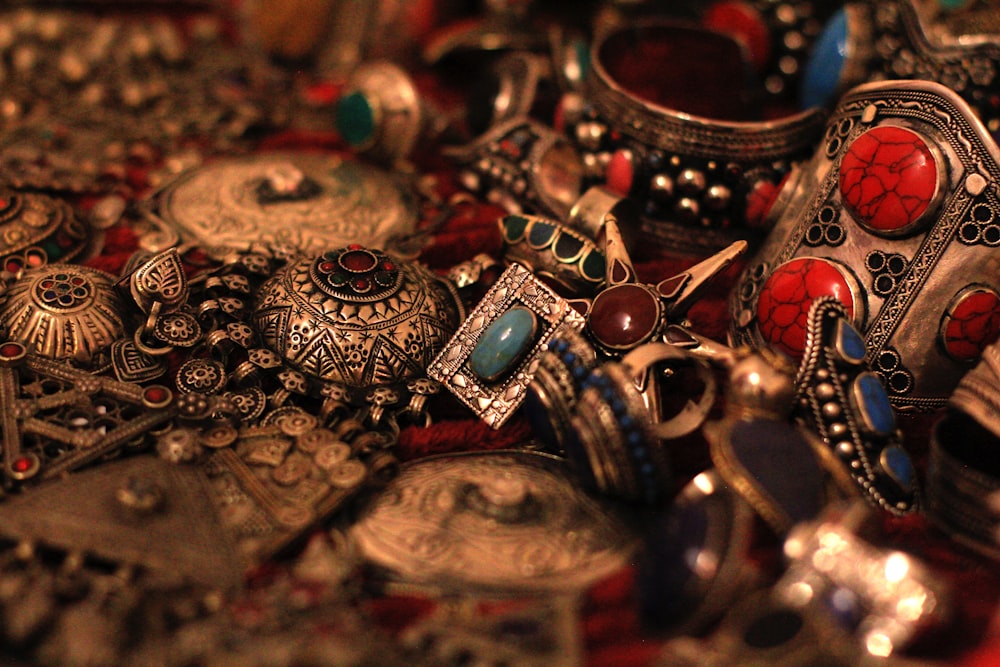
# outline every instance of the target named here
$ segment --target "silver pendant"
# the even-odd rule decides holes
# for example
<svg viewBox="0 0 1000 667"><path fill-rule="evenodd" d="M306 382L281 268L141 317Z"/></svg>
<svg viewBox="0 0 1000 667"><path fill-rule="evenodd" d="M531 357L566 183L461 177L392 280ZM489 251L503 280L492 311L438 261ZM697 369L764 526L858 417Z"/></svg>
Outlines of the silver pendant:
<svg viewBox="0 0 1000 667"><path fill-rule="evenodd" d="M364 511L350 533L366 558L408 582L452 589L561 592L578 591L625 565L633 551L634 541L619 515L585 494L563 472L556 458L523 452L496 452L433 457L408 465Z"/></svg>
<svg viewBox="0 0 1000 667"><path fill-rule="evenodd" d="M413 233L419 218L418 199L400 178L378 168L328 155L301 153L281 153L242 158L227 158L184 172L160 189L149 202L147 216L154 226L165 226L177 231L183 239L193 241L208 248L229 247L244 249L254 242L294 248L305 254L316 254L351 243L361 243L374 247L391 247L393 242Z"/></svg>

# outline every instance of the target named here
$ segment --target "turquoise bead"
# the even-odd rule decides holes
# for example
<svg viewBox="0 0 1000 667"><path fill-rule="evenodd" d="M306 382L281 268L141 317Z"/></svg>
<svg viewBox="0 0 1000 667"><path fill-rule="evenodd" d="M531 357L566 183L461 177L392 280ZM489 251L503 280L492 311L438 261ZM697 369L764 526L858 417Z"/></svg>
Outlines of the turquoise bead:
<svg viewBox="0 0 1000 667"><path fill-rule="evenodd" d="M805 69L799 101L802 108L825 107L834 102L834 97L838 92L841 76L847 57L848 27L846 10L842 8L832 16L815 44Z"/></svg>
<svg viewBox="0 0 1000 667"><path fill-rule="evenodd" d="M883 449L879 458L880 465L886 472L903 490L908 491L913 490L916 480L915 470L908 453L900 447L893 445Z"/></svg>
<svg viewBox="0 0 1000 667"><path fill-rule="evenodd" d="M516 367L533 345L536 339L537 323L534 313L525 307L517 306L510 309L488 327L478 341L468 359L468 366L473 373L484 381L491 382L503 377Z"/></svg>
<svg viewBox="0 0 1000 667"><path fill-rule="evenodd" d="M366 144L373 138L375 130L375 112L367 96L360 92L353 92L342 97L337 104L335 114L336 127L341 136L350 146L355 147Z"/></svg>
<svg viewBox="0 0 1000 667"><path fill-rule="evenodd" d="M883 386L877 376L868 372L860 374L855 380L854 387L854 395L864 423L869 431L882 435L887 435L893 432L895 428L895 419L893 409Z"/></svg>
<svg viewBox="0 0 1000 667"><path fill-rule="evenodd" d="M842 360L855 365L861 363L864 359L866 353L866 349L864 341L856 330L846 321L842 319L838 321L836 332L835 347L838 355Z"/></svg>

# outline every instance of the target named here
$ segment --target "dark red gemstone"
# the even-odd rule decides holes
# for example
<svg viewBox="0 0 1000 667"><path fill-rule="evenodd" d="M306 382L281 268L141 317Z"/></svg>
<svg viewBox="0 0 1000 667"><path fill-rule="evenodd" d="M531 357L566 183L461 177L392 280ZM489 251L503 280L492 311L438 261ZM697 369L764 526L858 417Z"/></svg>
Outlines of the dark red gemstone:
<svg viewBox="0 0 1000 667"><path fill-rule="evenodd" d="M19 356L24 353L25 349L21 344L13 342L9 342L0 345L0 356L7 358L14 358Z"/></svg>
<svg viewBox="0 0 1000 667"><path fill-rule="evenodd" d="M590 332L599 342L608 347L616 349L626 349L637 345L647 340L654 332L660 322L660 304L658 298L646 288L635 284L623 284L606 289L596 296L589 312L587 323Z"/></svg>
<svg viewBox="0 0 1000 667"><path fill-rule="evenodd" d="M10 273L17 273L22 267L21 261L14 258L12 258L7 261L5 269Z"/></svg>
<svg viewBox="0 0 1000 667"><path fill-rule="evenodd" d="M371 285L370 281L364 278L360 278L355 280L351 284L355 291L360 292L366 292L370 289Z"/></svg>
<svg viewBox="0 0 1000 667"><path fill-rule="evenodd" d="M364 249L364 246L360 244L349 244L347 247L348 250L360 250Z"/></svg>
<svg viewBox="0 0 1000 667"><path fill-rule="evenodd" d="M381 263L380 268L384 271L392 271L396 269L395 264L390 261L386 260Z"/></svg>
<svg viewBox="0 0 1000 667"><path fill-rule="evenodd" d="M54 282L50 280L45 280L40 283L40 287L43 289L50 289L54 286Z"/></svg>
<svg viewBox="0 0 1000 667"><path fill-rule="evenodd" d="M663 298L672 299L676 298L685 284L689 281L691 277L689 273L683 273L661 281L657 286L657 290Z"/></svg>
<svg viewBox="0 0 1000 667"><path fill-rule="evenodd" d="M950 356L961 361L974 361L978 359L985 348L997 340L1000 335L1000 295L986 287L964 292L948 309L943 319L941 332L943 345Z"/></svg>
<svg viewBox="0 0 1000 667"><path fill-rule="evenodd" d="M30 457L20 457L11 462L11 471L21 474L29 472L33 466L34 462Z"/></svg>
<svg viewBox="0 0 1000 667"><path fill-rule="evenodd" d="M832 262L818 258L798 258L790 261L778 267L762 286L757 305L757 321L760 332L766 342L795 358L800 358L804 350L808 312L815 299L824 296L834 296L845 306L849 319L854 319L854 300L850 284L842 270Z"/></svg>
<svg viewBox="0 0 1000 667"><path fill-rule="evenodd" d="M369 271L375 268L377 264L376 258L371 252L361 249L351 250L341 255L339 260L342 267L350 272L361 273Z"/></svg>
<svg viewBox="0 0 1000 667"><path fill-rule="evenodd" d="M938 169L932 153L923 139L914 132L904 128L892 126L881 126L868 131L852 142L840 165L839 185L844 203L859 222L873 230L891 232L905 230L922 216L937 193L939 178Z"/></svg>
<svg viewBox="0 0 1000 667"><path fill-rule="evenodd" d="M336 264L329 261L325 261L320 263L318 267L320 271L326 273L330 273L336 269Z"/></svg>
<svg viewBox="0 0 1000 667"><path fill-rule="evenodd" d="M150 403L155 404L162 404L170 398L170 391L166 387L160 386L151 386L144 389L143 394L145 400Z"/></svg>
<svg viewBox="0 0 1000 667"><path fill-rule="evenodd" d="M618 150L612 155L605 172L606 184L608 188L622 195L628 195L632 189L634 176L634 168L631 153L623 150Z"/></svg>

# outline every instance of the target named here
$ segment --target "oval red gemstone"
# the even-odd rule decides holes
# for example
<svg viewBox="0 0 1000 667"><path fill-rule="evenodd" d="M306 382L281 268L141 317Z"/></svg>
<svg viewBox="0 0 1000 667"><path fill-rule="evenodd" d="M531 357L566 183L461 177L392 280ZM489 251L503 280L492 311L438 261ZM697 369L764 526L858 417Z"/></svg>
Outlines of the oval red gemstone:
<svg viewBox="0 0 1000 667"><path fill-rule="evenodd" d="M25 352L25 348L21 344L14 342L8 342L0 345L0 356L10 359L11 358L16 358Z"/></svg>
<svg viewBox="0 0 1000 667"><path fill-rule="evenodd" d="M30 471L33 466L34 462L30 457L20 457L11 462L11 469L13 472L22 474Z"/></svg>
<svg viewBox="0 0 1000 667"><path fill-rule="evenodd" d="M800 358L804 350L808 312L815 299L824 296L834 296L844 305L850 319L854 318L853 292L844 272L832 262L818 258L799 258L790 261L778 267L765 282L761 289L757 305L757 322L759 330L765 341L796 359Z"/></svg>
<svg viewBox="0 0 1000 667"><path fill-rule="evenodd" d="M377 260L371 252L361 249L352 250L341 255L339 260L342 267L349 271L357 273L366 272L374 269L377 264Z"/></svg>
<svg viewBox="0 0 1000 667"><path fill-rule="evenodd" d="M844 203L858 222L875 231L900 232L912 226L925 212L937 193L939 180L938 167L926 142L913 131L901 127L883 126L868 130L854 141L845 154L840 166L839 185Z"/></svg>
<svg viewBox="0 0 1000 667"><path fill-rule="evenodd" d="M365 292L369 290L371 286L371 284L369 280L362 278L360 278L353 281L352 285L355 290L359 292Z"/></svg>
<svg viewBox="0 0 1000 667"><path fill-rule="evenodd" d="M386 260L381 263L380 268L384 271L392 271L396 269L396 267L394 263L390 261Z"/></svg>
<svg viewBox="0 0 1000 667"><path fill-rule="evenodd" d="M624 150L616 150L612 156L606 169L605 176L607 187L616 192L622 195L629 195L633 184L634 170L631 153Z"/></svg>
<svg viewBox="0 0 1000 667"><path fill-rule="evenodd" d="M336 265L332 262L328 261L324 261L319 264L319 270L325 273L330 273L336 269Z"/></svg>
<svg viewBox="0 0 1000 667"><path fill-rule="evenodd" d="M146 401L153 404L158 404L163 403L170 398L170 392L168 388L161 386L151 386L144 389L143 394Z"/></svg>
<svg viewBox="0 0 1000 667"><path fill-rule="evenodd" d="M589 312L587 324L589 331L599 342L608 347L618 349L627 349L645 341L653 334L660 321L660 304L658 298L648 290L636 284L623 284L606 289L596 296Z"/></svg>
<svg viewBox="0 0 1000 667"><path fill-rule="evenodd" d="M941 334L941 342L949 355L958 360L971 362L978 359L986 347L996 341L1000 333L1000 296L993 290L984 287L965 291L949 306L942 321Z"/></svg>

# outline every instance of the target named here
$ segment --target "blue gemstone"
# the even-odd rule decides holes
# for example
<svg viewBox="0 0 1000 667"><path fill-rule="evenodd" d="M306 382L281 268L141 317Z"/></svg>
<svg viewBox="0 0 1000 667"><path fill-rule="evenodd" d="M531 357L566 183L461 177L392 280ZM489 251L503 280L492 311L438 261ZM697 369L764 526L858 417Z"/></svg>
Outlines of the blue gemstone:
<svg viewBox="0 0 1000 667"><path fill-rule="evenodd" d="M844 319L838 320L835 347L840 357L845 361L852 364L860 364L864 359L866 352L865 344L857 330Z"/></svg>
<svg viewBox="0 0 1000 667"><path fill-rule="evenodd" d="M488 327L477 343L469 357L468 363L471 371L485 381L495 381L515 368L535 342L538 327L534 312L524 307L518 306L510 309Z"/></svg>
<svg viewBox="0 0 1000 667"><path fill-rule="evenodd" d="M900 487L906 491L911 491L914 487L916 476L912 462L907 452L898 446L893 445L883 448L879 460L881 466Z"/></svg>
<svg viewBox="0 0 1000 667"><path fill-rule="evenodd" d="M834 97L839 91L841 74L847 58L848 26L846 11L842 8L832 16L815 44L805 69L800 96L800 104L803 109L814 107L825 107L834 101Z"/></svg>
<svg viewBox="0 0 1000 667"><path fill-rule="evenodd" d="M870 432L882 435L889 435L895 430L894 412L884 388L877 376L867 371L859 375L854 382L854 397L864 424Z"/></svg>

